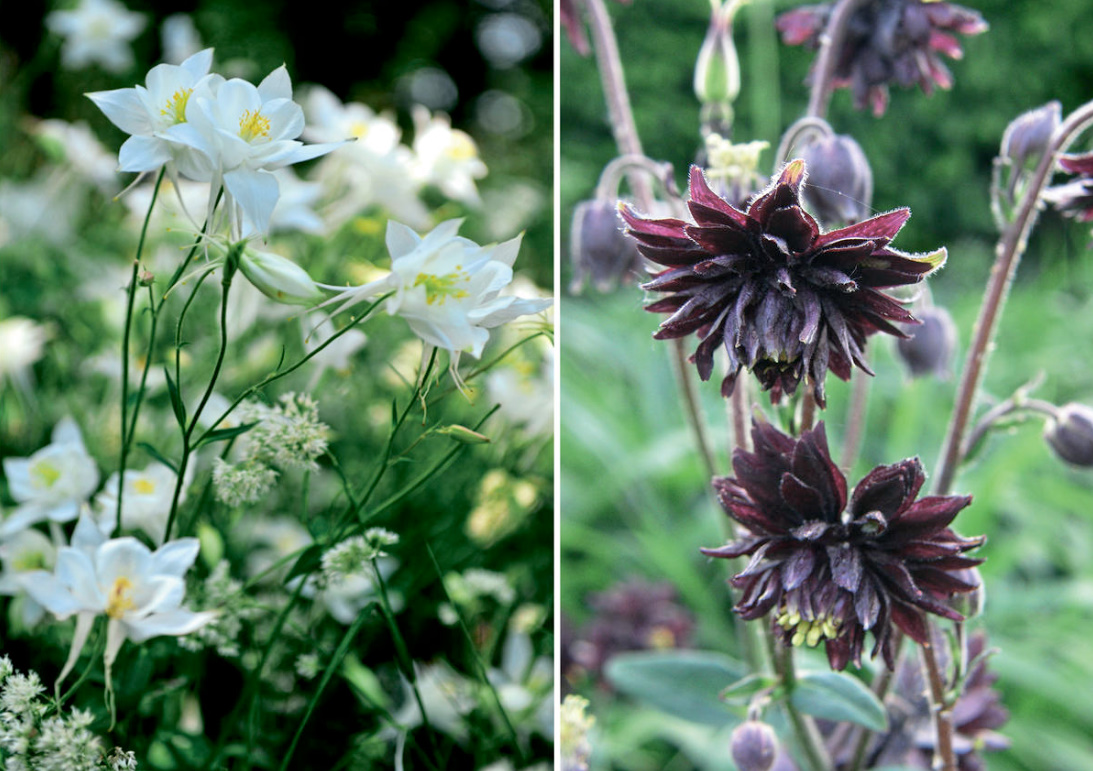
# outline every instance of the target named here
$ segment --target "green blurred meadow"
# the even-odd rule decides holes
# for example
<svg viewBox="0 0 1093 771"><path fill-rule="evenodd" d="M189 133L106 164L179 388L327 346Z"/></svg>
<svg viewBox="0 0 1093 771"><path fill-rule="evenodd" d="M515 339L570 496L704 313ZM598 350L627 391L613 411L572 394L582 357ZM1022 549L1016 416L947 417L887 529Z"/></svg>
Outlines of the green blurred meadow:
<svg viewBox="0 0 1093 771"><path fill-rule="evenodd" d="M721 512L711 494L679 399L669 343L651 339L661 316L644 312L638 276L630 276L616 292L564 297L561 339L561 608L572 629L592 619L588 597L629 576L671 583L696 620L692 647L739 655L723 563L704 559L697 548L722 544ZM1093 96L1093 19L1085 2L982 2L969 2L992 24L988 33L961 41L966 57L950 64L955 87L931 95L892 87L888 112L880 119L853 110L848 92L835 92L828 118L837 133L852 134L864 148L875 176L874 210L910 205L913 215L894 245L913 252L947 246L948 266L929 281L935 302L950 309L959 330L954 370L959 374L991 263L995 237L987 196L992 159L1007 123L1023 111L1059 98L1065 114ZM954 525L964 535L985 534L986 611L969 626L988 630L999 653L990 661L1011 720L1002 730L1013 747L984 756L991 770L1082 771L1093 763L1093 492L1093 472L1068 467L1048 450L1038 418L995 433L958 477L953 491L975 496ZM1036 396L1054 403L1093 402L1093 266L1089 228L1044 212L1021 265L999 330L979 403L982 410L1042 373ZM692 67L706 27L708 5L700 2L610 4L645 154L673 162L679 184L698 146L698 108L691 90ZM936 466L957 380L909 379L889 339L870 343L874 368L863 448L847 479L852 485L874 466L918 455L929 471ZM570 685L591 699L593 769L730 768L727 731L715 735L579 679ZM735 103L734 141L766 140L776 145L780 132L804 111L808 93L802 82L813 54L781 45L770 22L795 3L755 0L737 14L734 35L741 62L742 90ZM562 41L561 188L563 234L575 203L589 197L601 168L614 154L595 66ZM719 473L728 473L730 433L726 405L711 382L698 384L705 425L718 454ZM829 378L829 407L822 413L834 453L841 447L851 385ZM748 396L768 412L768 400L753 387ZM772 150L762 158L768 174Z"/></svg>

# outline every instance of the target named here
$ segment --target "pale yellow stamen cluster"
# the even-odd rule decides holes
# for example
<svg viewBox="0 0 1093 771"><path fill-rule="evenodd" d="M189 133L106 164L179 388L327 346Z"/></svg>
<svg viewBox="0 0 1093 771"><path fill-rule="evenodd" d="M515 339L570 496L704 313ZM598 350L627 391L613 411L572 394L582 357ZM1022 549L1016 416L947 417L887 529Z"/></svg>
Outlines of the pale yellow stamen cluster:
<svg viewBox="0 0 1093 771"><path fill-rule="evenodd" d="M792 632L791 644L796 647L805 644L813 648L825 639L835 639L839 633L840 620L830 616L824 616L814 619L806 619L797 611L782 609L775 618L775 623L788 631Z"/></svg>
<svg viewBox="0 0 1093 771"><path fill-rule="evenodd" d="M473 141L466 133L457 130L453 130L451 136L451 141L446 151L448 156L454 160L469 160L477 157L477 149Z"/></svg>
<svg viewBox="0 0 1093 771"><path fill-rule="evenodd" d="M175 124L186 122L185 112L192 89L180 89L174 93L160 112L163 115L172 117Z"/></svg>
<svg viewBox="0 0 1093 771"><path fill-rule="evenodd" d="M461 266L457 265L455 272L439 276L425 273L418 274L412 286L425 286L427 304L443 304L447 298L451 297L456 299L467 298L468 292L464 289L458 288L458 284L463 284L469 281L469 274L462 270Z"/></svg>
<svg viewBox="0 0 1093 771"><path fill-rule="evenodd" d="M262 115L260 111L255 111L245 110L240 118L239 125L239 136L246 141L249 142L259 137L268 137L270 128L270 122L268 118Z"/></svg>
<svg viewBox="0 0 1093 771"><path fill-rule="evenodd" d="M647 642L649 647L656 650L662 650L676 647L676 638L671 629L663 626L657 626L650 631L647 637Z"/></svg>
<svg viewBox="0 0 1093 771"><path fill-rule="evenodd" d="M134 482L133 487L136 492L146 495L154 493L156 489L156 484L152 480L141 478Z"/></svg>
<svg viewBox="0 0 1093 771"><path fill-rule="evenodd" d="M33 464L30 469L30 473L32 478L32 485L37 489L48 489L52 487L61 476L61 472L50 462L42 460Z"/></svg>
<svg viewBox="0 0 1093 771"><path fill-rule="evenodd" d="M115 581L109 592L105 611L108 617L119 620L126 612L135 608L131 593L133 587L131 581L125 577L118 577Z"/></svg>

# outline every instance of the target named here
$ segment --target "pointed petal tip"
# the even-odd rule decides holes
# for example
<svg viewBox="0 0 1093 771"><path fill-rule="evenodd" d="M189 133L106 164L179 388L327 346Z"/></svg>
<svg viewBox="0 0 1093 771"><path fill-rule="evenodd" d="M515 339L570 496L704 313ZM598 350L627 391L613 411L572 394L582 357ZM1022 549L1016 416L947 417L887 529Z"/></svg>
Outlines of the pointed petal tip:
<svg viewBox="0 0 1093 771"><path fill-rule="evenodd" d="M799 187L804 180L806 173L806 165L804 159L796 159L789 162L783 167L779 180L779 184L786 184L795 187Z"/></svg>

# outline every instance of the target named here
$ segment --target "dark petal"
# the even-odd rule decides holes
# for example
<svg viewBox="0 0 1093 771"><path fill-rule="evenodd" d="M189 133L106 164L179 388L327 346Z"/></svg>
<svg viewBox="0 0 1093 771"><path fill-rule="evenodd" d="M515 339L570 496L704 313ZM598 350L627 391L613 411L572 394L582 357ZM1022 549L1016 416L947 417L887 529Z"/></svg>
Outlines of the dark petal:
<svg viewBox="0 0 1093 771"><path fill-rule="evenodd" d="M913 499L925 477L921 463L916 457L888 466L876 467L859 482L850 501L849 512L855 520L872 511L879 511L891 521L894 515L905 507L905 503Z"/></svg>
<svg viewBox="0 0 1093 771"><path fill-rule="evenodd" d="M786 472L782 477L780 484L780 494L787 505L799 515L799 522L811 519L822 518L824 501L819 492L814 488L808 485L790 472Z"/></svg>
<svg viewBox="0 0 1093 771"><path fill-rule="evenodd" d="M859 263L856 277L862 286L880 288L902 286L919 283L940 267L941 261L932 255L921 256L908 254L884 247L875 251Z"/></svg>
<svg viewBox="0 0 1093 771"><path fill-rule="evenodd" d="M850 635L845 634L833 639L826 640L825 649L831 669L835 671L843 671L849 663L852 656Z"/></svg>
<svg viewBox="0 0 1093 771"><path fill-rule="evenodd" d="M927 627L921 611L914 607L897 600L891 603L891 621L906 633L911 639L920 644L926 643L928 639Z"/></svg>
<svg viewBox="0 0 1093 771"><path fill-rule="evenodd" d="M736 541L730 543L720 547L708 548L700 548L700 552L707 556L719 558L736 558L741 556L753 554L757 550L765 544L769 544L769 538L763 537L756 537L752 538L746 538Z"/></svg>
<svg viewBox="0 0 1093 771"><path fill-rule="evenodd" d="M754 254L756 248L752 234L735 226L723 226L705 225L703 226L686 226L686 235L712 256L734 255L743 262Z"/></svg>
<svg viewBox="0 0 1093 771"><path fill-rule="evenodd" d="M748 582L741 599L735 608L736 612L745 620L751 620L763 616L781 599L782 593L779 571L775 569L762 574L756 577ZM739 588L738 583L734 579L732 583Z"/></svg>
<svg viewBox="0 0 1093 771"><path fill-rule="evenodd" d="M845 239L855 238L870 239L883 238L891 241L907 221L911 213L909 208L900 208L843 228L831 231L820 236L814 245L817 250Z"/></svg>
<svg viewBox="0 0 1093 771"><path fill-rule="evenodd" d="M826 550L833 579L837 585L851 592L856 592L861 584L863 575L863 564L860 551L849 544L845 543L836 546L828 546Z"/></svg>
<svg viewBox="0 0 1093 771"><path fill-rule="evenodd" d="M697 224L701 226L718 225L748 229L748 217L742 212L736 209L710 189L701 168L696 165L691 165L689 177L690 197L688 207Z"/></svg>
<svg viewBox="0 0 1093 771"><path fill-rule="evenodd" d="M799 206L792 206L773 211L766 224L767 230L781 239L792 253L797 254L803 253L810 249L819 234L819 228L815 220Z"/></svg>
<svg viewBox="0 0 1093 771"><path fill-rule="evenodd" d="M792 536L799 541L810 542L817 541L827 534L832 525L827 522L815 520L794 528L789 531Z"/></svg>
<svg viewBox="0 0 1093 771"><path fill-rule="evenodd" d="M810 575L815 564L815 554L812 548L797 548L786 561L782 568L783 574L783 588L788 591L798 588Z"/></svg>
<svg viewBox="0 0 1093 771"><path fill-rule="evenodd" d="M930 592L939 597L947 597L953 594L967 592L976 589L977 585L963 581L951 573L929 567L922 567L914 570L915 579L917 584L923 591Z"/></svg>
<svg viewBox="0 0 1093 771"><path fill-rule="evenodd" d="M1066 155L1060 156L1058 162L1060 167L1069 173L1087 175L1093 175L1093 153L1089 153L1082 155Z"/></svg>
<svg viewBox="0 0 1093 771"><path fill-rule="evenodd" d="M755 197L747 207L747 215L753 220L757 220L766 230L767 226L767 218L775 211L782 208L793 206L799 206L799 190L804 179L805 169L804 161L794 160L785 165L777 181L764 191Z"/></svg>
<svg viewBox="0 0 1093 771"><path fill-rule="evenodd" d="M909 538L922 538L926 534L947 528L958 513L971 503L972 496L929 496L914 502L898 517L898 527L893 535Z"/></svg>
<svg viewBox="0 0 1093 771"><path fill-rule="evenodd" d="M740 367L738 364L735 370L729 372L723 379L720 388L720 392L723 398L728 399L733 395L736 381L740 371Z"/></svg>
<svg viewBox="0 0 1093 771"><path fill-rule="evenodd" d="M702 381L706 381L710 378L713 368L713 353L719 345L721 341L721 337L716 330L703 339L700 343L691 359L696 365L699 374Z"/></svg>
<svg viewBox="0 0 1093 771"><path fill-rule="evenodd" d="M830 522L838 522L846 503L846 479L830 457L825 425L821 420L813 430L803 432L793 455L792 470L794 474L818 491L824 500L822 514Z"/></svg>
<svg viewBox="0 0 1093 771"><path fill-rule="evenodd" d="M864 629L868 630L873 628L879 618L882 602L877 590L875 582L870 576L866 575L861 582L855 594L854 603L855 614Z"/></svg>
<svg viewBox="0 0 1093 771"><path fill-rule="evenodd" d="M619 207L620 214L629 227L630 234L638 241L656 246L672 246L678 244L684 244L689 241L684 230L689 224L681 220L672 218L658 219L646 219L637 214L629 205L624 204Z"/></svg>
<svg viewBox="0 0 1093 771"><path fill-rule="evenodd" d="M834 289L844 292L852 292L857 290L858 286L847 274L839 269L813 266L803 272L809 282L825 289Z"/></svg>
<svg viewBox="0 0 1093 771"><path fill-rule="evenodd" d="M641 288L648 291L678 291L682 289L692 289L706 283L703 278L696 274L694 266L689 265L681 267L671 268L658 272L648 281L641 284Z"/></svg>

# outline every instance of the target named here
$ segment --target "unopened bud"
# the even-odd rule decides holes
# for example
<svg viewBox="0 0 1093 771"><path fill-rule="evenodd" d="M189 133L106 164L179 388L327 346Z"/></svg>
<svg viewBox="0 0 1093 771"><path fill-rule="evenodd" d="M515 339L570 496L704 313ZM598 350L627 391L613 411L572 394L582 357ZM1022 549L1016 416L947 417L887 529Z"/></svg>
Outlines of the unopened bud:
<svg viewBox="0 0 1093 771"><path fill-rule="evenodd" d="M307 272L288 259L277 254L247 249L243 252L239 260L239 268L250 283L271 299L284 304L312 305L322 299L323 295Z"/></svg>
<svg viewBox="0 0 1093 771"><path fill-rule="evenodd" d="M490 443L491 440L486 436L461 425L452 424L437 429L436 433L452 438L452 439L465 444L477 444Z"/></svg>
<svg viewBox="0 0 1093 771"><path fill-rule="evenodd" d="M732 19L738 3L731 0L713 11L707 33L697 59L694 80L694 93L702 104L722 103L727 104L735 100L740 90L740 78L739 63L732 35Z"/></svg>
<svg viewBox="0 0 1093 771"><path fill-rule="evenodd" d="M861 221L870 215L873 186L872 172L865 155L858 143L851 136L830 134L813 140L798 147L797 155L805 161L808 174L802 193L807 208L827 227Z"/></svg>
<svg viewBox="0 0 1093 771"><path fill-rule="evenodd" d="M1048 444L1061 459L1076 466L1085 467L1093 467L1093 408L1079 403L1068 403L1057 410L1054 416L1045 424L1044 437Z"/></svg>
<svg viewBox="0 0 1093 771"><path fill-rule="evenodd" d="M138 282L140 286L147 287L151 286L155 280L154 274L150 271L145 269L141 271L138 277Z"/></svg>
<svg viewBox="0 0 1093 771"><path fill-rule="evenodd" d="M1048 147L1051 138L1061 121L1061 102L1054 100L1042 106L1024 113L1011 122L1003 135L1000 153L1002 157L1008 159L1016 168L1022 168L1030 161L1034 164L1038 161Z"/></svg>
<svg viewBox="0 0 1093 771"><path fill-rule="evenodd" d="M733 731L731 737L731 752L733 761L739 771L770 771L774 765L778 751L777 738L772 727L759 721L748 720L738 726Z"/></svg>
<svg viewBox="0 0 1093 771"><path fill-rule="evenodd" d="M975 566L950 572L952 577L975 587L972 591L954 593L946 600L946 604L954 610L964 616L965 620L969 620L981 614L985 605L985 589L979 569Z"/></svg>
<svg viewBox="0 0 1093 771"><path fill-rule="evenodd" d="M950 314L944 307L930 306L915 312L916 317L923 323L916 326L908 326L903 328L909 338L897 340L897 352L906 365L912 377L918 377L932 374L940 379L948 378L956 344L956 328Z"/></svg>
<svg viewBox="0 0 1093 771"><path fill-rule="evenodd" d="M633 240L626 237L621 231L615 202L602 199L579 202L574 212L571 231L570 252L574 273L569 292L578 293L589 278L593 287L600 292L610 291L621 277L638 266L641 259Z"/></svg>

